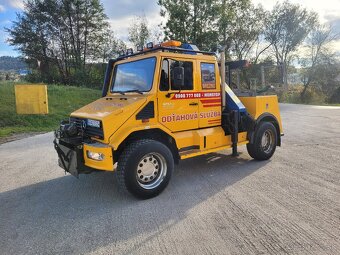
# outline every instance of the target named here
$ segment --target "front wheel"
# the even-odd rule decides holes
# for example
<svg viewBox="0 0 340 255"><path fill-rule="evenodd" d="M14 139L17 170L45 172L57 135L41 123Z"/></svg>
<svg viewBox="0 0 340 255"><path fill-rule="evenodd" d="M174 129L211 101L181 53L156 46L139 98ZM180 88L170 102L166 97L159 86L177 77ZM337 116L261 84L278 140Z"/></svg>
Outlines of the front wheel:
<svg viewBox="0 0 340 255"><path fill-rule="evenodd" d="M150 198L156 196L164 190L170 180L174 167L174 162L172 154L169 148L165 145L157 141L146 139L135 141L128 145L121 155L118 162L117 173L117 177L120 184L136 197L144 199Z"/></svg>
<svg viewBox="0 0 340 255"><path fill-rule="evenodd" d="M260 122L255 131L254 136L253 143L248 143L247 146L247 150L250 156L255 159L258 160L267 160L272 157L275 151L277 144L277 132L275 126L270 122Z"/></svg>

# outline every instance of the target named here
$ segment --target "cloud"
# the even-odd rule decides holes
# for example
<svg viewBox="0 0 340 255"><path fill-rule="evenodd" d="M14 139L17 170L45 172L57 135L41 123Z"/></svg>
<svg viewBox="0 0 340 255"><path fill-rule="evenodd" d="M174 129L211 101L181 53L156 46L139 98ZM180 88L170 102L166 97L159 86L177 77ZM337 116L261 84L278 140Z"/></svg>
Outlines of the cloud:
<svg viewBox="0 0 340 255"><path fill-rule="evenodd" d="M105 12L108 16L111 27L114 32L115 36L122 40L126 42L128 41L128 30L133 22L135 17L138 16L145 15L150 29L153 30L164 20L160 15L160 8L157 4L156 0L151 1L149 0L141 0L137 1L131 0L124 0L118 1L114 3L108 0L102 0L105 10Z"/></svg>
<svg viewBox="0 0 340 255"><path fill-rule="evenodd" d="M5 12L6 9L5 8L3 5L0 5L0 13L3 12Z"/></svg>
<svg viewBox="0 0 340 255"><path fill-rule="evenodd" d="M336 14L338 15L326 15L325 18L326 22L331 26L332 30L336 33L340 33L340 14Z"/></svg>
<svg viewBox="0 0 340 255"><path fill-rule="evenodd" d="M332 15L337 15L339 14L340 4L340 0L329 0L325 1L315 0L290 0L291 3L296 4L300 4L303 8L307 8L308 10L316 12L319 16L322 23L326 23L327 22L327 18L325 17ZM270 10L273 8L276 3L276 1L270 0L252 0L253 3L258 4L262 4L262 5L265 9ZM283 0L279 0L277 1L281 3L285 1Z"/></svg>
<svg viewBox="0 0 340 255"><path fill-rule="evenodd" d="M105 9L105 13L107 14L110 19L117 19L126 18L127 16L136 15L140 15L144 14L147 16L151 13L159 12L160 9L158 5L156 0L137 0L139 1L131 0L122 0L118 1L106 0L102 0L103 5Z"/></svg>
<svg viewBox="0 0 340 255"><path fill-rule="evenodd" d="M131 16L126 16L122 18L118 19L109 19L109 22L111 27L114 32L114 35L118 38L126 42L128 42L128 32L129 28L133 23L135 19L136 15L129 15ZM148 21L148 26L151 31L154 31L162 21L164 19L159 15L156 14L158 13L152 13L154 14L146 15L147 23ZM128 45L129 47L133 45Z"/></svg>
<svg viewBox="0 0 340 255"><path fill-rule="evenodd" d="M338 39L336 40L339 41L340 41L340 19L336 19L338 20L335 20L331 22L330 23L331 28L333 33L336 34ZM338 49L340 52L340 47Z"/></svg>
<svg viewBox="0 0 340 255"><path fill-rule="evenodd" d="M9 0L10 5L15 8L18 9L19 9L23 10L24 8L24 4L23 0Z"/></svg>
<svg viewBox="0 0 340 255"><path fill-rule="evenodd" d="M1 11L1 6L7 9L11 8L23 10L24 8L24 1L22 0L0 0L0 13Z"/></svg>

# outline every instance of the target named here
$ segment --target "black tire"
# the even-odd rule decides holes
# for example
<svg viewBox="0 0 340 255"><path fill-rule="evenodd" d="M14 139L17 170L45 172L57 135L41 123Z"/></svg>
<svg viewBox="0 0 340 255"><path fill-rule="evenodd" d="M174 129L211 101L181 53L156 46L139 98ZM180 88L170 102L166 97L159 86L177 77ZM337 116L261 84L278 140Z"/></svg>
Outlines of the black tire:
<svg viewBox="0 0 340 255"><path fill-rule="evenodd" d="M171 177L174 167L174 161L172 153L168 147L162 143L154 140L146 139L133 142L126 147L119 159L117 169L117 178L120 185L121 186L137 198L146 199L154 197L161 193L167 186ZM142 176L144 172L146 176Z"/></svg>
<svg viewBox="0 0 340 255"><path fill-rule="evenodd" d="M277 144L277 132L275 126L270 122L260 122L258 126L256 127L254 135L253 143L248 143L247 146L247 150L250 156L255 159L258 160L267 160L271 158L275 151ZM263 145L263 138L265 142ZM268 144L267 142L268 139Z"/></svg>

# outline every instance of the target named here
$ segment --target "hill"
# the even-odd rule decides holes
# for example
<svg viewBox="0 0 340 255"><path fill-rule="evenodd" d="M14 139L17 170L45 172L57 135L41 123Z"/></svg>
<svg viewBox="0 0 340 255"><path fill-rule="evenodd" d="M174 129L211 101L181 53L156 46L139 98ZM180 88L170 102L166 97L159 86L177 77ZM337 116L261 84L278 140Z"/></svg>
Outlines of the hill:
<svg viewBox="0 0 340 255"><path fill-rule="evenodd" d="M25 62L22 58L18 57L5 56L1 56L0 59L0 71L17 71L21 69L27 69L27 66Z"/></svg>

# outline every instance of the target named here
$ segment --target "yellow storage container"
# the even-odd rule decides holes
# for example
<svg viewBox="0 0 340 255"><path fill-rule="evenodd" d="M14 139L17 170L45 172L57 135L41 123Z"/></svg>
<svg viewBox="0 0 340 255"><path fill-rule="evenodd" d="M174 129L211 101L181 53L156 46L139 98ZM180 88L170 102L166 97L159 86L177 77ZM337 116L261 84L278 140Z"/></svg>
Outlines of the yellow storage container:
<svg viewBox="0 0 340 255"><path fill-rule="evenodd" d="M17 114L48 114L48 106L47 85L15 85L16 108Z"/></svg>

